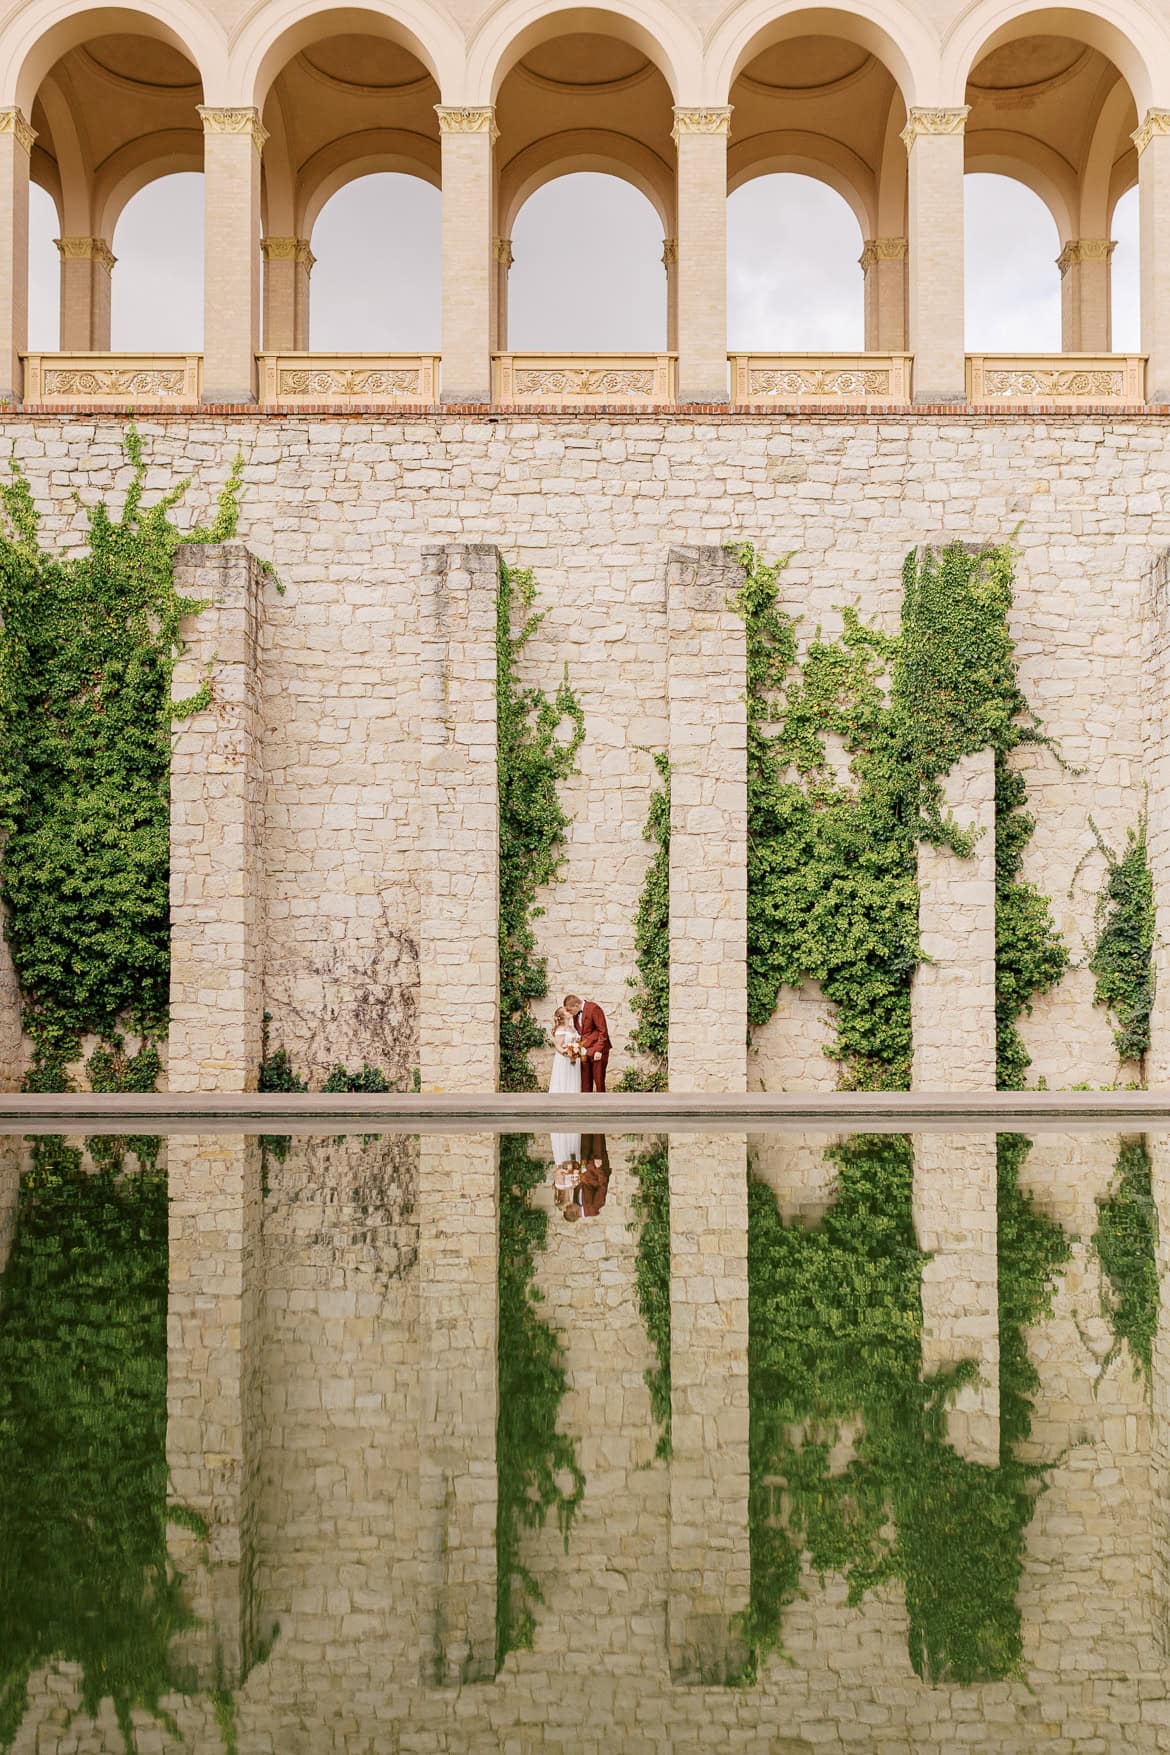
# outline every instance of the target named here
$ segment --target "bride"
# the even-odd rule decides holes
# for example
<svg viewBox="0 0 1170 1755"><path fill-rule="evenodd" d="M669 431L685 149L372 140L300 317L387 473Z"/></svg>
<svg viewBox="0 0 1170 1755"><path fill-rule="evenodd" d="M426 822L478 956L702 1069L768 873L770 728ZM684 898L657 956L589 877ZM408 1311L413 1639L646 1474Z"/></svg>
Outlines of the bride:
<svg viewBox="0 0 1170 1755"><path fill-rule="evenodd" d="M556 1050L553 1063L549 1089L551 1093L566 1094L581 1094L581 1068L576 1053L580 1046L580 1037L568 1013L562 1005L556 1009L554 1016L553 1042Z"/></svg>

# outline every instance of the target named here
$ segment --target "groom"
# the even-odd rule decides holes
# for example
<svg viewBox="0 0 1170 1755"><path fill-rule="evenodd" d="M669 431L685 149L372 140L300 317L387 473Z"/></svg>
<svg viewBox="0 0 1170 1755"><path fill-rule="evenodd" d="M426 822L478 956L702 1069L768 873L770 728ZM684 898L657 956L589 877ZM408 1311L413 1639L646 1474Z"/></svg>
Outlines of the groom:
<svg viewBox="0 0 1170 1755"><path fill-rule="evenodd" d="M564 1007L572 1017L581 1040L583 1056L581 1063L581 1083L583 1092L606 1092L606 1074L611 1044L604 1012L595 1002L582 1000L573 993L564 997Z"/></svg>

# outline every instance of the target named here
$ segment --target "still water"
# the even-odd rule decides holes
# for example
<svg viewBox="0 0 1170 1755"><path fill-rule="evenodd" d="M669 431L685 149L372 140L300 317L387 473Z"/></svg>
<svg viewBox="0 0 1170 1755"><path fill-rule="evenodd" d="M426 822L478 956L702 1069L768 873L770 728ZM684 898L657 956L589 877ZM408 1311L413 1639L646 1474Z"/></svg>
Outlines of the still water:
<svg viewBox="0 0 1170 1755"><path fill-rule="evenodd" d="M63 1755L181 1750L244 1755L681 1752L1124 1751L1169 1749L1170 1329L1159 1313L1170 1210L1170 1136L926 1132L922 1135L249 1137L242 1135L0 1140L0 1749Z"/></svg>

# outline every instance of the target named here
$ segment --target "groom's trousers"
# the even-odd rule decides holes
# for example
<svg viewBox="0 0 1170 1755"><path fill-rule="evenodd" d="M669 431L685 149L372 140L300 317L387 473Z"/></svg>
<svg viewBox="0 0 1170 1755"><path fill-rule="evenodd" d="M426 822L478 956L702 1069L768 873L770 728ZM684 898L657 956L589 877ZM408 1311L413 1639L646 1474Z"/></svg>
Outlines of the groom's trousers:
<svg viewBox="0 0 1170 1755"><path fill-rule="evenodd" d="M582 1061L582 1092L596 1092L606 1092L606 1072L609 1055L607 1050L598 1061L589 1056Z"/></svg>

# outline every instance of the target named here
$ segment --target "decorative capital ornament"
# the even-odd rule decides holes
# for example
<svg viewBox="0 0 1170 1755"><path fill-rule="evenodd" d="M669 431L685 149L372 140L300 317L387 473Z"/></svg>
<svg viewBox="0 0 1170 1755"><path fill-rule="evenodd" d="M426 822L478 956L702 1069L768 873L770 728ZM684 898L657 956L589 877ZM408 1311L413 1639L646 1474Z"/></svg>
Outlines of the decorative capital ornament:
<svg viewBox="0 0 1170 1755"><path fill-rule="evenodd" d="M493 144L499 137L499 131L495 121L495 106L470 107L435 105L434 109L439 121L440 132L451 134L487 134Z"/></svg>
<svg viewBox="0 0 1170 1755"><path fill-rule="evenodd" d="M873 239L865 241L859 263L863 271L867 271L877 263L885 261L906 262L909 256L909 247L907 238L896 237Z"/></svg>
<svg viewBox="0 0 1170 1755"><path fill-rule="evenodd" d="M1170 109L1160 108L1152 108L1147 110L1138 127L1130 136L1140 156L1154 137L1170 134Z"/></svg>
<svg viewBox="0 0 1170 1755"><path fill-rule="evenodd" d="M676 264L678 257L678 247L676 238L664 238L663 243L662 263L668 269Z"/></svg>
<svg viewBox="0 0 1170 1755"><path fill-rule="evenodd" d="M712 108L688 108L675 106L673 110L674 122L672 129L672 138L677 145L682 135L729 135L732 106Z"/></svg>
<svg viewBox="0 0 1170 1755"><path fill-rule="evenodd" d="M907 123L901 134L901 139L909 152L918 138L924 135L941 136L958 135L963 133L970 106L965 105L955 108L942 109L926 108L910 108Z"/></svg>
<svg viewBox="0 0 1170 1755"><path fill-rule="evenodd" d="M316 261L306 238L266 236L261 241L261 249L265 261L293 261L305 267L306 271L310 272Z"/></svg>
<svg viewBox="0 0 1170 1755"><path fill-rule="evenodd" d="M14 134L17 143L29 154L38 135L30 125L19 107L0 109L0 134Z"/></svg>
<svg viewBox="0 0 1170 1755"><path fill-rule="evenodd" d="M494 260L504 267L510 269L514 262L512 243L511 239L498 237L494 239L493 248Z"/></svg>
<svg viewBox="0 0 1170 1755"><path fill-rule="evenodd" d="M218 108L199 105L197 109L202 121L205 134L249 135L258 154L262 152L263 147L269 136L260 119L259 111L255 107Z"/></svg>
<svg viewBox="0 0 1170 1755"><path fill-rule="evenodd" d="M117 261L105 239L90 237L63 237L54 240L60 256L64 261L86 260L93 261L110 274Z"/></svg>
<svg viewBox="0 0 1170 1755"><path fill-rule="evenodd" d="M1056 260L1056 264L1063 278L1069 268L1088 262L1108 262L1116 247L1115 241L1108 239L1085 238L1069 240Z"/></svg>

